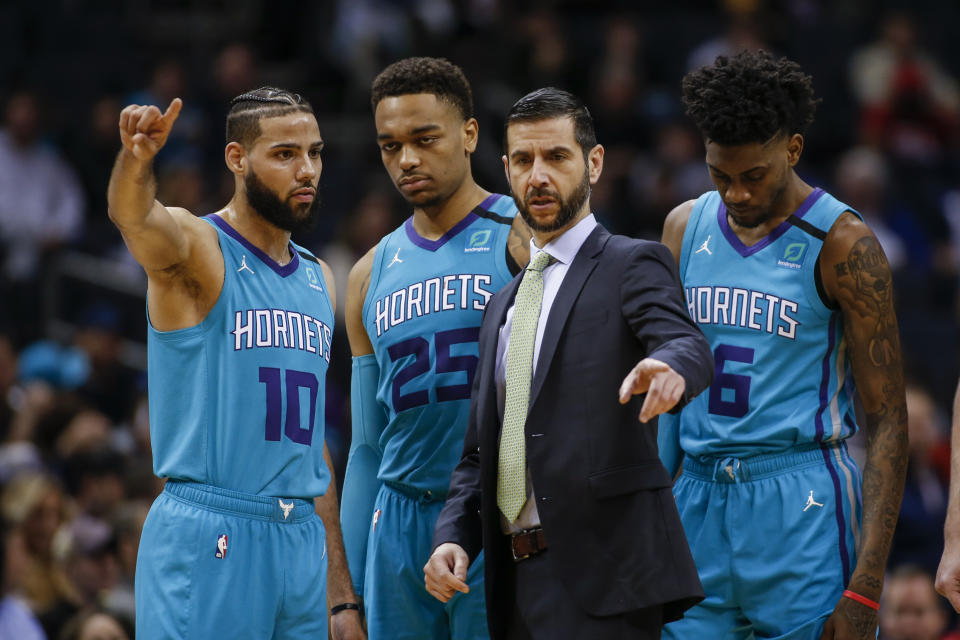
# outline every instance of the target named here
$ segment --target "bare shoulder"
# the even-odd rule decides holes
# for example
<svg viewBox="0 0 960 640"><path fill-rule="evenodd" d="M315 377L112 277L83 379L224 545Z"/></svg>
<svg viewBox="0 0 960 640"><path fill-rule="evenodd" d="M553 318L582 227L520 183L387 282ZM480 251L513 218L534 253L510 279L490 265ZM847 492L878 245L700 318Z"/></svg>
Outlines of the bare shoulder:
<svg viewBox="0 0 960 640"><path fill-rule="evenodd" d="M522 217L518 212L513 219L508 239L508 249L514 260L521 268L529 262L529 249L532 233L529 227Z"/></svg>
<svg viewBox="0 0 960 640"><path fill-rule="evenodd" d="M348 279L345 306L345 322L352 355L357 356L373 353L372 344L364 326L362 316L364 303L370 283L373 265L376 253L376 245L355 263L350 272Z"/></svg>
<svg viewBox="0 0 960 640"><path fill-rule="evenodd" d="M355 263L351 269L348 278L347 291L348 305L350 299L359 297L361 301L365 298L370 282L377 246L375 245Z"/></svg>
<svg viewBox="0 0 960 640"><path fill-rule="evenodd" d="M665 218L662 236L662 241L668 248L673 255L675 261L679 262L681 251L683 238L692 210L695 200L689 200L673 208Z"/></svg>
<svg viewBox="0 0 960 640"><path fill-rule="evenodd" d="M881 298L887 301L891 296L892 276L886 256L877 238L867 225L853 213L847 212L839 216L828 232L821 250L820 259L821 276L828 294L832 299L840 302L842 306L861 307L853 301L860 298Z"/></svg>
<svg viewBox="0 0 960 640"><path fill-rule="evenodd" d="M335 313L337 305L337 295L335 278L332 269L327 262L318 258L317 261L320 266L325 282L332 307Z"/></svg>

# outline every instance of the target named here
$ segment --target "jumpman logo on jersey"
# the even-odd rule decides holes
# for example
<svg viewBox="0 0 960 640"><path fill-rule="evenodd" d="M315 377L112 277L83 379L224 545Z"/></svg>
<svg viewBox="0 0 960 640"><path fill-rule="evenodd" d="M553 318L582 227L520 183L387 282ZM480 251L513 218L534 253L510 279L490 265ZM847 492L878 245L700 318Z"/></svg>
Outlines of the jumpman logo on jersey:
<svg viewBox="0 0 960 640"><path fill-rule="evenodd" d="M804 512L808 510L811 506L823 507L824 505L815 501L813 495L813 491L811 490L808 497L805 507L803 509Z"/></svg>
<svg viewBox="0 0 960 640"><path fill-rule="evenodd" d="M247 265L246 261L246 257L245 253L242 257L242 262L241 266L237 270L238 273L244 270L248 271L252 274L254 274L254 271Z"/></svg>
<svg viewBox="0 0 960 640"><path fill-rule="evenodd" d="M388 265L388 269L393 266L393 264L397 263L401 263L404 261L403 260L399 258L399 256L400 248L398 248L395 255L393 259Z"/></svg>
<svg viewBox="0 0 960 640"><path fill-rule="evenodd" d="M284 517L285 521L296 504L292 502L286 505L282 500L278 498L279 506L283 511Z"/></svg>
<svg viewBox="0 0 960 640"><path fill-rule="evenodd" d="M712 252L709 247L709 243L711 239L712 235L708 235L707 239L703 243L700 247L695 253L706 252L708 255L712 255Z"/></svg>

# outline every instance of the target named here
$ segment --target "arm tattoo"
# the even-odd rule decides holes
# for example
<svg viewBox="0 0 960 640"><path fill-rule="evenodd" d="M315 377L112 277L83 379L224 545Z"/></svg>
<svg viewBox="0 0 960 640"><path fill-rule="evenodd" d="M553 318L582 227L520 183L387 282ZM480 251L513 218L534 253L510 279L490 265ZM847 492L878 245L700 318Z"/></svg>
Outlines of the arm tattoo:
<svg viewBox="0 0 960 640"><path fill-rule="evenodd" d="M907 464L906 408L898 329L894 311L891 273L883 251L875 237L869 236L856 241L844 260L833 266L844 304L845 335L848 342L866 415L867 459L863 475L863 545L851 587L878 596L882 586L882 578L893 533L898 517Z"/></svg>

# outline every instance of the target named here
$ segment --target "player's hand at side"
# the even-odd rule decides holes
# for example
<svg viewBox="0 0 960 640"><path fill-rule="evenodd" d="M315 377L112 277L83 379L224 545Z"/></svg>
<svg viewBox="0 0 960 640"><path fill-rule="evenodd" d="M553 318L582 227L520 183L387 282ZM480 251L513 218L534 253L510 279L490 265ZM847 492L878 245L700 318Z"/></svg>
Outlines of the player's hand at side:
<svg viewBox="0 0 960 640"><path fill-rule="evenodd" d="M947 598L955 611L960 612L960 550L958 542L946 538L944 550L936 575L935 584L936 591Z"/></svg>
<svg viewBox="0 0 960 640"><path fill-rule="evenodd" d="M875 640L877 636L878 620L878 612L870 607L842 596L833 613L825 624L820 640Z"/></svg>
<svg viewBox="0 0 960 640"><path fill-rule="evenodd" d="M330 617L330 640L366 640L367 637L360 618L359 612L355 610L343 610Z"/></svg>
<svg viewBox="0 0 960 640"><path fill-rule="evenodd" d="M129 152L138 160L145 162L150 161L164 145L175 122L182 108L182 102L181 98L175 98L162 114L157 106L130 105L124 108L120 114L119 127L121 141L125 150Z"/></svg>
<svg viewBox="0 0 960 640"><path fill-rule="evenodd" d="M425 585L428 592L442 602L447 602L454 596L456 592L469 593L469 587L466 583L466 576L469 563L469 557L463 548L454 543L445 543L440 545L435 549L424 568L425 580Z"/></svg>
<svg viewBox="0 0 960 640"><path fill-rule="evenodd" d="M645 423L652 418L673 408L682 397L686 386L685 379L664 362L651 358L645 358L638 363L623 380L619 390L619 402L625 405L633 395L647 393L638 419Z"/></svg>

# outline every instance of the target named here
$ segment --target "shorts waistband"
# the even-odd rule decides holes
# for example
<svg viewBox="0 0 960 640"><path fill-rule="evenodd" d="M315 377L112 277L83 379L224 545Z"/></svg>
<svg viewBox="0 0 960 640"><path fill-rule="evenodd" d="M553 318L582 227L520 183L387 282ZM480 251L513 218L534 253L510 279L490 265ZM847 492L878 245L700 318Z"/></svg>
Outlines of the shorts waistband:
<svg viewBox="0 0 960 640"><path fill-rule="evenodd" d="M804 467L824 464L823 450L846 449L845 441L830 443L809 443L786 451L741 458L733 456L706 456L694 457L686 454L683 461L683 473L697 479L725 483L736 483L757 480L777 475L786 471Z"/></svg>
<svg viewBox="0 0 960 640"><path fill-rule="evenodd" d="M389 489L410 499L420 503L442 502L446 500L447 492L443 491L424 490L393 481L384 481L384 486Z"/></svg>
<svg viewBox="0 0 960 640"><path fill-rule="evenodd" d="M239 516L289 524L302 523L312 518L315 514L313 501L294 498L283 498L242 493L202 483L174 480L168 480L165 485L164 492L184 501L209 509L228 513Z"/></svg>

